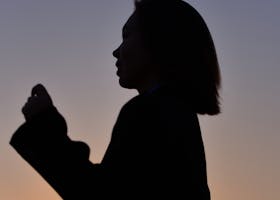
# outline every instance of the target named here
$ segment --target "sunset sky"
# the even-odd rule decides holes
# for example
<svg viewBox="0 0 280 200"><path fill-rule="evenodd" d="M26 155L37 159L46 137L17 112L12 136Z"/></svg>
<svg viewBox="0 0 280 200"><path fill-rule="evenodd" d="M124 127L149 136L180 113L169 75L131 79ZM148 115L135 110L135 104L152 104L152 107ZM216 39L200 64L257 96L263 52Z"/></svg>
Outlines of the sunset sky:
<svg viewBox="0 0 280 200"><path fill-rule="evenodd" d="M9 144L12 134L24 121L21 108L30 94L31 88L38 83L44 84L53 98L54 103L68 123L69 135L73 140L82 140L91 147L91 161L97 163L102 159L108 144L113 126L122 105L137 94L136 90L127 90L119 86L115 64L116 60L111 53L121 42L121 28L133 10L133 0L0 0L0 85L1 98L0 113L0 200L61 200L57 194L16 152ZM207 23L215 43L222 74L222 114L213 117L207 116L199 116L206 153L208 179L212 200L279 200L280 178L280 77L280 11L280 0L234 0L189 0L188 2L199 11Z"/></svg>

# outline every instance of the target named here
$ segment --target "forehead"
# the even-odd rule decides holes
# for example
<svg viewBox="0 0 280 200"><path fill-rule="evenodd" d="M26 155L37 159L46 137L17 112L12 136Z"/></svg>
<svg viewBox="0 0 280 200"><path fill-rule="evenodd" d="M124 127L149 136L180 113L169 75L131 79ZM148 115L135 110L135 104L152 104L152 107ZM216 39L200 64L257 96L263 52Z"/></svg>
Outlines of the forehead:
<svg viewBox="0 0 280 200"><path fill-rule="evenodd" d="M128 18L128 19L124 25L122 30L123 32L128 31L134 30L137 29L138 25L137 27L137 18L135 12Z"/></svg>

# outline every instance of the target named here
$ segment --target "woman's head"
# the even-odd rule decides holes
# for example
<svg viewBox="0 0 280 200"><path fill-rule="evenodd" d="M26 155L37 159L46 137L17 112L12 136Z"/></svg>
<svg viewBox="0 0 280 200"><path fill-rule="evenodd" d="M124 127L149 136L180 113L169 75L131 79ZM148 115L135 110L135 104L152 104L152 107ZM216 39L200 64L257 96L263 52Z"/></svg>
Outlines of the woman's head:
<svg viewBox="0 0 280 200"><path fill-rule="evenodd" d="M220 74L218 62L215 47L210 33L206 24L201 16L192 6L181 0L144 0L140 1L135 1L135 10L129 20L133 20L135 34L137 35L141 48L136 45L132 48L138 48L139 52L133 52L139 56L135 61L138 65L138 67L142 73L153 78L162 84L167 84L179 93L183 97L192 103L195 111L200 114L205 114L214 115L220 112L219 100ZM139 80L145 76L137 76ZM131 65L126 68L134 68Z"/></svg>
<svg viewBox="0 0 280 200"><path fill-rule="evenodd" d="M119 82L121 86L125 88L136 89L141 93L144 92L152 86L159 82L159 73L156 69L155 64L151 62L152 60L152 55L149 50L146 46L141 33L139 29L139 23L137 17L134 12L129 18L123 27L122 34L123 40L121 44L112 54L118 59L116 65L118 69L117 74L119 77Z"/></svg>

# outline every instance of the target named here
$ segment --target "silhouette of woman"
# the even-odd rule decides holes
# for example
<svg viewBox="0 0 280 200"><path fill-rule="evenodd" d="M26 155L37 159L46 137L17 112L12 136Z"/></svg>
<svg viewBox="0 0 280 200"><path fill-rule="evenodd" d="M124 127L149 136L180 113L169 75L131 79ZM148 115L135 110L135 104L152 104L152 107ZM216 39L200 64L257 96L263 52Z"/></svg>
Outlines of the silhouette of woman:
<svg viewBox="0 0 280 200"><path fill-rule="evenodd" d="M214 44L206 24L199 13L191 6L182 0L143 0L135 2L135 10L129 18L123 28L123 43L112 53L117 59L116 65L120 85L125 88L136 89L139 93L125 104L122 108L113 129L111 139L102 161L98 163L92 163L89 159L90 149L85 143L71 140L67 135L67 126L63 117L54 106L51 98L44 86L40 84L33 87L31 94L22 110L26 120L16 131L13 135L10 143L16 150L54 189L64 199L107 199L111 198L122 199L183 199L210 200L210 192L207 181L206 163L204 147L197 114L217 115L220 111L219 97L220 79L219 68Z"/></svg>

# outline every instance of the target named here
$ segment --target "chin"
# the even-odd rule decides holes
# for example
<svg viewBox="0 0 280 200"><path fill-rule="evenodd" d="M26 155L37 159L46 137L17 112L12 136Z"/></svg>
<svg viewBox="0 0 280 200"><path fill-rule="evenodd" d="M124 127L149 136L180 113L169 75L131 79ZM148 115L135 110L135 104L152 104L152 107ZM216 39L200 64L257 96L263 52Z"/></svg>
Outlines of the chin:
<svg viewBox="0 0 280 200"><path fill-rule="evenodd" d="M120 86L127 89L136 89L135 84L131 83L131 82L120 78L119 81Z"/></svg>

